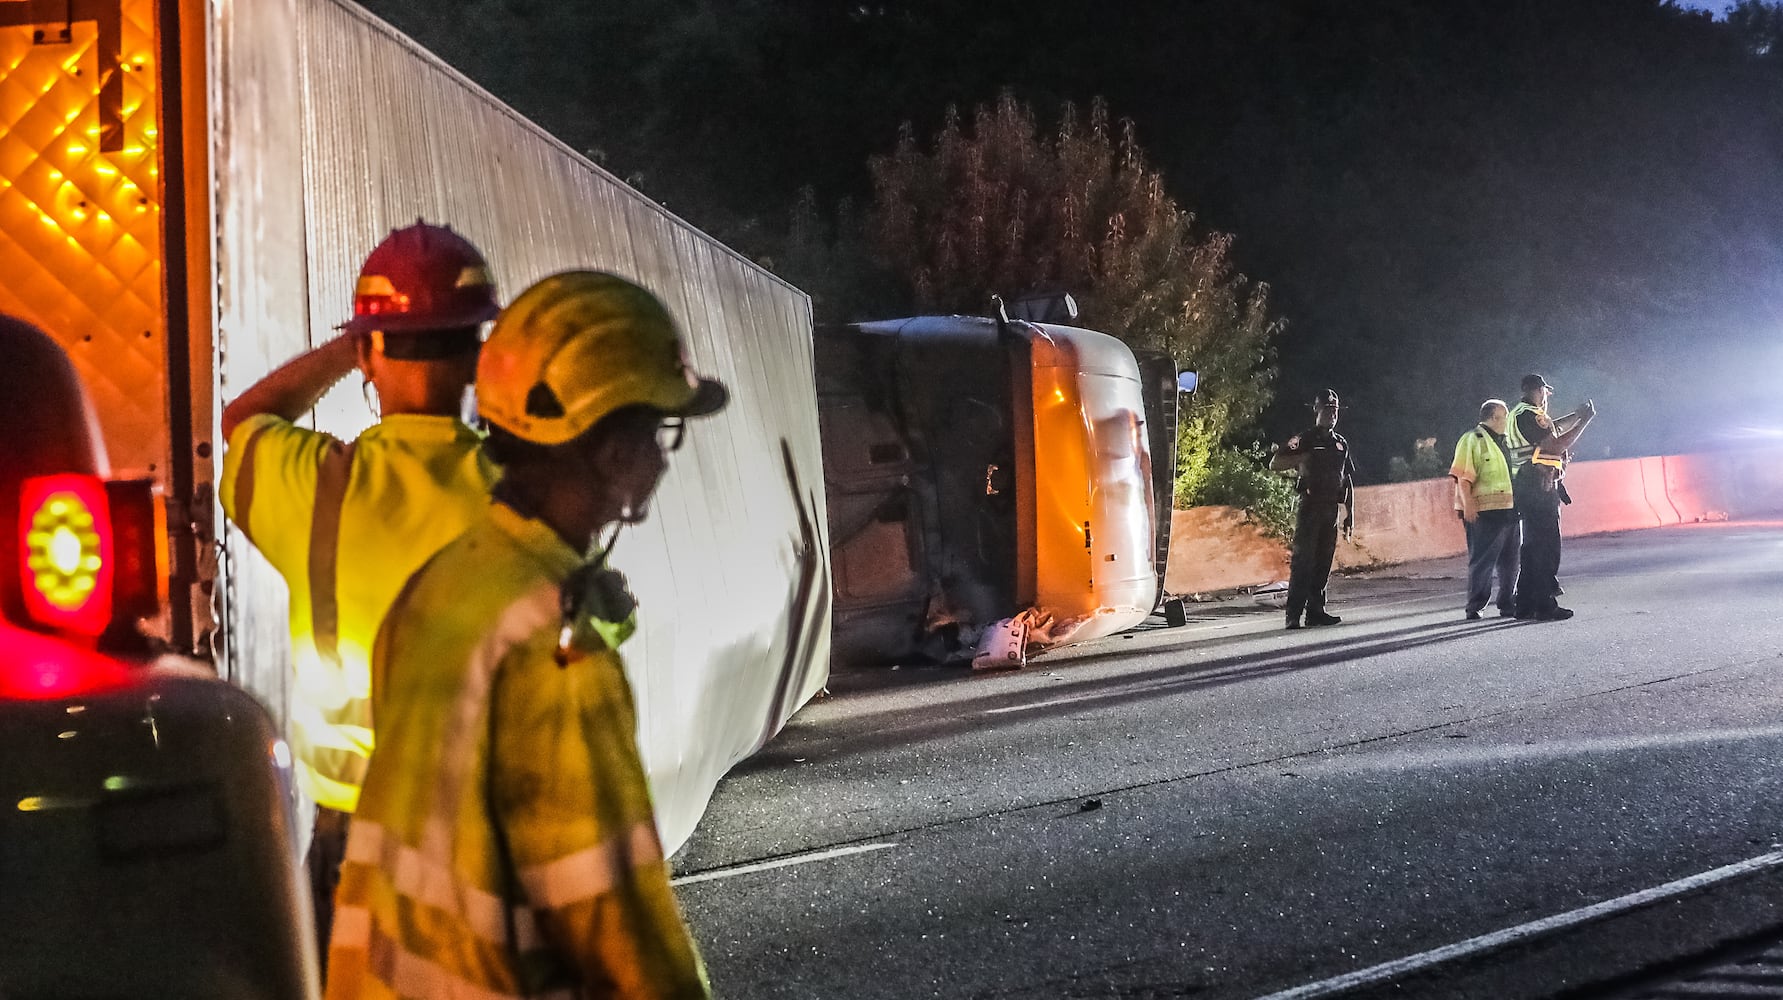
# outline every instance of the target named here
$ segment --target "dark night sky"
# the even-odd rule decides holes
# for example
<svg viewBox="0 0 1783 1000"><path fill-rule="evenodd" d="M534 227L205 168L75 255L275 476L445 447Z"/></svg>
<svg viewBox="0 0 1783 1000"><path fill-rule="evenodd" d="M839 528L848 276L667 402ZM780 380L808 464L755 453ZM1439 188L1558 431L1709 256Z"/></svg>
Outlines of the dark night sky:
<svg viewBox="0 0 1783 1000"><path fill-rule="evenodd" d="M1536 369L1558 385L1563 406L1590 395L1601 407L1586 453L1649 454L1783 432L1783 44L1769 54L1728 24L1670 10L1659 0L1178 0L1089 5L1061 0L891 0L867 6L832 0L607 0L600 4L474 0L368 0L370 5L517 107L684 216L753 256L775 257L797 191L810 184L826 206L843 196L867 200L867 156L891 149L902 121L929 135L950 103L968 108L1010 90L1048 117L1058 101L1106 98L1114 115L1130 117L1171 194L1211 226L1235 234L1235 260L1252 277L1269 282L1289 328L1278 345L1279 401L1258 430L1276 437L1305 415L1300 399L1329 381L1351 405L1344 418L1370 479L1421 436L1451 441L1473 421L1480 398L1514 394L1518 375ZM1677 4L1722 15L1726 0Z"/></svg>

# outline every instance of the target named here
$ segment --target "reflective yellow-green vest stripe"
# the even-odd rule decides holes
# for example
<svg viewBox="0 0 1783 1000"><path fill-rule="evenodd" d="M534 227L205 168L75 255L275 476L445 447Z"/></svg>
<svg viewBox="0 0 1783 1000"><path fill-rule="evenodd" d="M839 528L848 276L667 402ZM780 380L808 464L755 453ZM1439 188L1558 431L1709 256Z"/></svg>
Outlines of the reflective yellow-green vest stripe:
<svg viewBox="0 0 1783 1000"><path fill-rule="evenodd" d="M1512 448L1513 467L1517 468L1529 463L1560 469L1564 467L1563 456L1547 452L1529 443L1521 434L1517 419L1520 414L1532 412L1546 420L1547 416L1543 408L1521 401L1512 408L1506 437Z"/></svg>

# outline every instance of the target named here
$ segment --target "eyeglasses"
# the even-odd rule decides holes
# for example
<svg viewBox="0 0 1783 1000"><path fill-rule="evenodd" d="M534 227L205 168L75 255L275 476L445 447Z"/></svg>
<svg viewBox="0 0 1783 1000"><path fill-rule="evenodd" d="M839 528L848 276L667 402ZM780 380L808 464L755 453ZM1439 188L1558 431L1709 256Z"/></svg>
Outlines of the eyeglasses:
<svg viewBox="0 0 1783 1000"><path fill-rule="evenodd" d="M684 444L686 427L685 420L679 417L669 417L661 421L656 428L656 441L660 449L665 453L670 453L679 449Z"/></svg>

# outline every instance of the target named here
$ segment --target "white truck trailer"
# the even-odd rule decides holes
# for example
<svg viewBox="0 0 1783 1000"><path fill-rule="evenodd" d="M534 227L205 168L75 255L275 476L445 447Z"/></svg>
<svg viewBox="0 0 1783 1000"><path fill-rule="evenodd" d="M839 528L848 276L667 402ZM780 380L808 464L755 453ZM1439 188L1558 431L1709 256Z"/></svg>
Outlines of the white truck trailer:
<svg viewBox="0 0 1783 1000"><path fill-rule="evenodd" d="M694 437L671 469L648 524L627 532L614 555L643 603L643 628L627 647L644 757L655 791L663 840L672 850L689 836L719 776L775 733L827 679L831 617L825 509L808 297L667 212L557 141L396 31L345 0L0 0L0 309L48 329L70 355L94 398L116 475L154 479L165 504L167 611L155 628L173 649L199 654L285 719L288 680L284 585L239 534L225 525L214 501L220 405L278 363L325 339L348 313L358 262L384 234L419 217L451 225L486 250L505 296L560 268L589 267L619 272L658 292L685 328L696 363L732 386L734 405ZM316 407L314 425L348 438L372 420L353 378Z"/></svg>

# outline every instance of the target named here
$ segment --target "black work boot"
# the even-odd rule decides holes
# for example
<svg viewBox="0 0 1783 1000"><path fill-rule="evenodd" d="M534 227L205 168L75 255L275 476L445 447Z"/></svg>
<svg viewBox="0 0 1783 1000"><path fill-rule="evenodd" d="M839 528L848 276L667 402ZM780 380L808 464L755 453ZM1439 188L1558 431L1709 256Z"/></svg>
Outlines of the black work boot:
<svg viewBox="0 0 1783 1000"><path fill-rule="evenodd" d="M1573 611L1557 605L1536 613L1535 619L1539 621L1561 621L1569 619L1575 615Z"/></svg>
<svg viewBox="0 0 1783 1000"><path fill-rule="evenodd" d="M1287 614L1285 628L1289 630L1297 630L1302 628L1301 617L1297 614Z"/></svg>
<svg viewBox="0 0 1783 1000"><path fill-rule="evenodd" d="M1339 624L1342 619L1338 616L1331 615L1323 611L1309 611L1306 615L1306 626L1327 626Z"/></svg>

